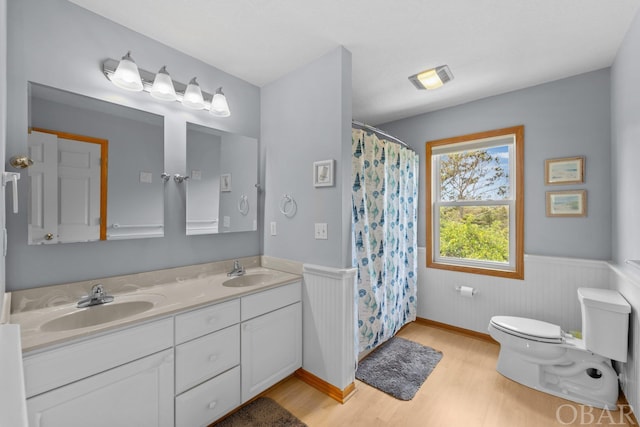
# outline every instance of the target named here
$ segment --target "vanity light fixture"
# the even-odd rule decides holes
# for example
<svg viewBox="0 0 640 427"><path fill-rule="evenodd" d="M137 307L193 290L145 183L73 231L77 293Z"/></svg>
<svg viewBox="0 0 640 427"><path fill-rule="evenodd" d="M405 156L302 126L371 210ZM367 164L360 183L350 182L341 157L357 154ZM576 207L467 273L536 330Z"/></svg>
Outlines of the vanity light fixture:
<svg viewBox="0 0 640 427"><path fill-rule="evenodd" d="M158 72L155 76L152 86L150 90L150 95L157 99L165 101L175 101L177 97L173 83L169 74L166 69L166 66L163 66Z"/></svg>
<svg viewBox="0 0 640 427"><path fill-rule="evenodd" d="M435 68L429 69L409 77L409 79L417 89L436 89L454 79L453 75L447 65L443 65Z"/></svg>
<svg viewBox="0 0 640 427"><path fill-rule="evenodd" d="M121 88L133 91L147 91L156 99L169 101L173 100L181 103L187 107L199 110L209 110L215 117L230 117L228 102L220 86L213 95L201 90L194 76L188 85L172 80L164 65L157 74L138 68L129 51L121 60L108 59L103 62L103 73L112 83Z"/></svg>
<svg viewBox="0 0 640 427"><path fill-rule="evenodd" d="M182 104L191 109L200 110L205 108L205 105L203 97L202 92L199 85L196 80L195 76L188 84L183 97Z"/></svg>
<svg viewBox="0 0 640 427"><path fill-rule="evenodd" d="M230 116L230 112L228 104L225 96L222 90L222 86L216 90L216 91L212 99L210 112L215 116L220 117L226 117Z"/></svg>
<svg viewBox="0 0 640 427"><path fill-rule="evenodd" d="M131 91L143 91L143 84L136 64L131 55L130 51L124 56L123 56L116 69L111 79L114 84L119 87Z"/></svg>

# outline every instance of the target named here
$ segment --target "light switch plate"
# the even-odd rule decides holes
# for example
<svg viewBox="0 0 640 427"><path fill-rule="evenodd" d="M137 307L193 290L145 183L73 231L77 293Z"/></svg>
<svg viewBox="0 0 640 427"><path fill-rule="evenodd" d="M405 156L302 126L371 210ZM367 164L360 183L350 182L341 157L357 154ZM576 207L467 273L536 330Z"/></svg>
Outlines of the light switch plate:
<svg viewBox="0 0 640 427"><path fill-rule="evenodd" d="M316 240L324 240L328 239L327 224L328 223L315 223L315 232L314 236Z"/></svg>
<svg viewBox="0 0 640 427"><path fill-rule="evenodd" d="M271 222L270 225L270 230L271 236L273 236L277 235L277 229L276 222Z"/></svg>
<svg viewBox="0 0 640 427"><path fill-rule="evenodd" d="M228 228L230 227L230 220L231 220L230 216L223 216L223 227Z"/></svg>

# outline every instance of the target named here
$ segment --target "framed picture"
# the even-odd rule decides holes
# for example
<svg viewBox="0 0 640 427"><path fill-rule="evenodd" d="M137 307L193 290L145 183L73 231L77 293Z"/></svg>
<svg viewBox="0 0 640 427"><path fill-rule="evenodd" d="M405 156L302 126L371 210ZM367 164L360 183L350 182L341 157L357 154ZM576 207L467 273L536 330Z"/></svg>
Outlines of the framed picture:
<svg viewBox="0 0 640 427"><path fill-rule="evenodd" d="M570 157L568 158L549 159L545 160L545 185L554 185L575 184L584 182L584 157Z"/></svg>
<svg viewBox="0 0 640 427"><path fill-rule="evenodd" d="M314 187L326 187L334 185L334 160L326 160L314 162L313 167L313 181Z"/></svg>
<svg viewBox="0 0 640 427"><path fill-rule="evenodd" d="M221 174L220 177L220 191L223 192L230 192L231 190L231 174L229 173L227 174Z"/></svg>
<svg viewBox="0 0 640 427"><path fill-rule="evenodd" d="M554 191L546 192L546 215L549 217L582 217L586 216L587 208L586 190L569 190L567 191Z"/></svg>

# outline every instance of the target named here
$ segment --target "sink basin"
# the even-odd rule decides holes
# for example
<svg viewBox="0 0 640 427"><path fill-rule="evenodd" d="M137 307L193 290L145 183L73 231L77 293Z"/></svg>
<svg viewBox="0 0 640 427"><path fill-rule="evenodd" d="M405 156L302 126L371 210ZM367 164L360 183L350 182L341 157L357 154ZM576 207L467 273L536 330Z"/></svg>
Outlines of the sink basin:
<svg viewBox="0 0 640 427"><path fill-rule="evenodd" d="M268 273L257 273L255 274L249 274L242 276L235 277L227 280L222 283L223 286L230 287L244 287L249 286L260 285L265 284L273 279L273 275Z"/></svg>
<svg viewBox="0 0 640 427"><path fill-rule="evenodd" d="M134 300L126 300L124 296L120 297L116 296L115 302L83 308L79 308L69 313L48 321L41 326L40 330L47 332L55 332L83 328L102 324L118 320L139 314L149 310L155 306L159 295L155 295L152 299L156 301L152 301L139 297Z"/></svg>

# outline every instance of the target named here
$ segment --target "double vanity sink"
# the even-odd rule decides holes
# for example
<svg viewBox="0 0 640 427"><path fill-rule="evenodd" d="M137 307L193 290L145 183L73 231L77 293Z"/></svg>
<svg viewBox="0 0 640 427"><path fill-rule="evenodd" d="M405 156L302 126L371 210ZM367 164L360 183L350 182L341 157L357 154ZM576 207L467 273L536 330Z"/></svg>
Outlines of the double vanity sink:
<svg viewBox="0 0 640 427"><path fill-rule="evenodd" d="M300 276L261 267L252 267L247 269L245 274L235 277L228 277L225 272L217 272L195 274L191 277L179 277L166 283L144 285L119 282L115 285L110 285L108 281L104 283L104 291L115 297L113 302L81 308L76 307L78 296L60 295L69 292L62 287L41 288L43 293L51 292L36 305L32 298L24 297L22 299L30 302L14 301L10 322L20 324L21 330L23 352L27 352L47 346L141 321L168 315L187 309L222 301L289 283L299 280ZM26 309L21 309L20 305L27 305Z"/></svg>
<svg viewBox="0 0 640 427"><path fill-rule="evenodd" d="M56 310L56 317L42 324L40 328L41 332L56 332L86 328L119 321L149 311L165 300L165 296L161 294L156 294L140 293L142 294L117 296L112 302L81 308L71 306L64 309ZM258 288L272 283L276 275L272 272L251 272L251 273L225 280L221 285L225 287L241 288L250 287Z"/></svg>

